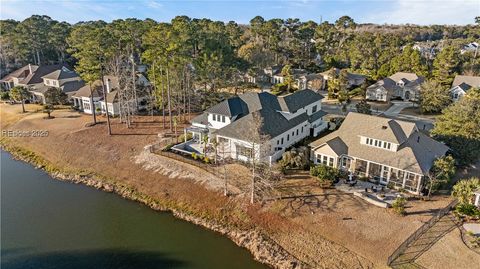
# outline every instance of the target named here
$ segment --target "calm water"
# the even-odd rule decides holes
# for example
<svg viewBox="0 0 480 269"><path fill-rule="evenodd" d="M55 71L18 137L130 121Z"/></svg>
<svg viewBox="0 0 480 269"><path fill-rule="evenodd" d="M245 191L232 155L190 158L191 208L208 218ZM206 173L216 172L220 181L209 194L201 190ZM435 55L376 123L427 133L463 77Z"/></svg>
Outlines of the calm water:
<svg viewBox="0 0 480 269"><path fill-rule="evenodd" d="M113 194L101 192L85 186L62 182L51 179L47 174L23 162L12 160L9 154L1 152L1 269L32 268L67 268L71 269L82 268L206 268L267 268L255 261L247 251L234 245L231 241L215 233L186 222L174 218L171 214L159 213L139 204L125 200Z"/></svg>

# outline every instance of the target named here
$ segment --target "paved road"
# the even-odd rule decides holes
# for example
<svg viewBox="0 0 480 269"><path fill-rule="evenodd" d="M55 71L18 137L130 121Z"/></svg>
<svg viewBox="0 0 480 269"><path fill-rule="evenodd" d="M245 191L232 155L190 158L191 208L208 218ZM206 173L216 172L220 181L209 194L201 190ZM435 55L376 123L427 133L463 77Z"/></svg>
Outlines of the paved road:
<svg viewBox="0 0 480 269"><path fill-rule="evenodd" d="M385 111L374 109L372 112L373 115L378 115L385 116L389 118L408 121L415 122L420 130L429 130L433 128L433 120L427 118L423 118L419 116L401 114L402 110L408 107L412 107L414 105L410 102L394 101L391 107ZM337 115L344 115L347 114L343 112L341 105L336 104L332 104L322 103L322 110L330 114ZM346 107L348 112L356 112L355 104L350 104Z"/></svg>

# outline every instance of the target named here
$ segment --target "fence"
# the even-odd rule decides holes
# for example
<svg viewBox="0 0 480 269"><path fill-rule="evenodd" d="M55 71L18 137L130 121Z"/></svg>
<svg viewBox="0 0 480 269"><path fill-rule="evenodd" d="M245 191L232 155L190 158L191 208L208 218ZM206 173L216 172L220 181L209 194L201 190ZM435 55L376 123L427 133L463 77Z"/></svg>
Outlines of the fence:
<svg viewBox="0 0 480 269"><path fill-rule="evenodd" d="M220 172L219 170L219 166L211 163L207 163L203 162L200 160L195 160L190 157L191 156L186 154L182 155L179 153L175 153L168 151L164 150L167 145L161 144L154 144L150 146L150 152L153 153L172 159L191 165L195 166L208 172L216 176L218 176Z"/></svg>
<svg viewBox="0 0 480 269"><path fill-rule="evenodd" d="M429 229L445 215L453 208L454 208L457 203L456 199L450 203L446 207L442 209L434 216L427 222L424 224L406 239L389 257L387 263L387 265L391 265L408 247L410 244L420 237L423 233Z"/></svg>

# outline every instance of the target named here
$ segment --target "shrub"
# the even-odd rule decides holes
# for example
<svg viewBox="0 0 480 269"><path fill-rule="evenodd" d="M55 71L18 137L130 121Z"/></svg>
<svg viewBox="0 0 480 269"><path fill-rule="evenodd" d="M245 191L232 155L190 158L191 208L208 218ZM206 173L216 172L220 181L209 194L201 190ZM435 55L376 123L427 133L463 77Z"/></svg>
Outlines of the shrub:
<svg viewBox="0 0 480 269"><path fill-rule="evenodd" d="M405 215L406 211L405 210L405 206L407 201L406 200L404 197L397 197L392 204L393 211L400 215Z"/></svg>
<svg viewBox="0 0 480 269"><path fill-rule="evenodd" d="M166 145L162 150L163 151L168 151L176 144L171 143L171 144Z"/></svg>
<svg viewBox="0 0 480 269"><path fill-rule="evenodd" d="M474 205L466 203L462 203L458 205L457 204L456 211L458 214L473 217L480 217L480 210Z"/></svg>
<svg viewBox="0 0 480 269"><path fill-rule="evenodd" d="M203 157L205 158L203 159L206 164L208 164L212 161L209 160L211 159L207 157Z"/></svg>
<svg viewBox="0 0 480 269"><path fill-rule="evenodd" d="M392 182L388 182L387 187L389 189L394 189L395 188L395 184Z"/></svg>
<svg viewBox="0 0 480 269"><path fill-rule="evenodd" d="M475 190L480 188L480 179L478 178L473 177L469 179L464 179L457 182L453 187L452 196L453 196L458 199L459 203L467 203L472 202L474 195L475 194L473 194Z"/></svg>
<svg viewBox="0 0 480 269"><path fill-rule="evenodd" d="M196 160L200 157L194 152L192 152L191 157L195 160Z"/></svg>
<svg viewBox="0 0 480 269"><path fill-rule="evenodd" d="M311 175L316 177L321 181L334 181L335 179L339 174L339 173L338 169L331 167L327 166L320 164L322 165L318 165L311 167L310 172Z"/></svg>
<svg viewBox="0 0 480 269"><path fill-rule="evenodd" d="M7 91L2 91L0 94L0 99L3 100L9 100L10 98L9 92Z"/></svg>

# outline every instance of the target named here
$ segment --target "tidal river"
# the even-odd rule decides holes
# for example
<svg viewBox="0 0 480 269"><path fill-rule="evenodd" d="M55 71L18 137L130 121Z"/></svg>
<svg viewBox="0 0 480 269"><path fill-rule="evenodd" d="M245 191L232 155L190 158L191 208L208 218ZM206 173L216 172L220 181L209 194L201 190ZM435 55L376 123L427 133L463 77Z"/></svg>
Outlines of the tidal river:
<svg viewBox="0 0 480 269"><path fill-rule="evenodd" d="M117 268L136 268L140 269L165 268L230 268L253 269L266 267L254 261L252 256L246 251L220 235L189 223L175 218L171 214L156 212L143 205L122 199L114 194L106 193L84 186L54 180L46 173L20 161L13 160L9 154L1 151L1 269L30 268L34 269Z"/></svg>

